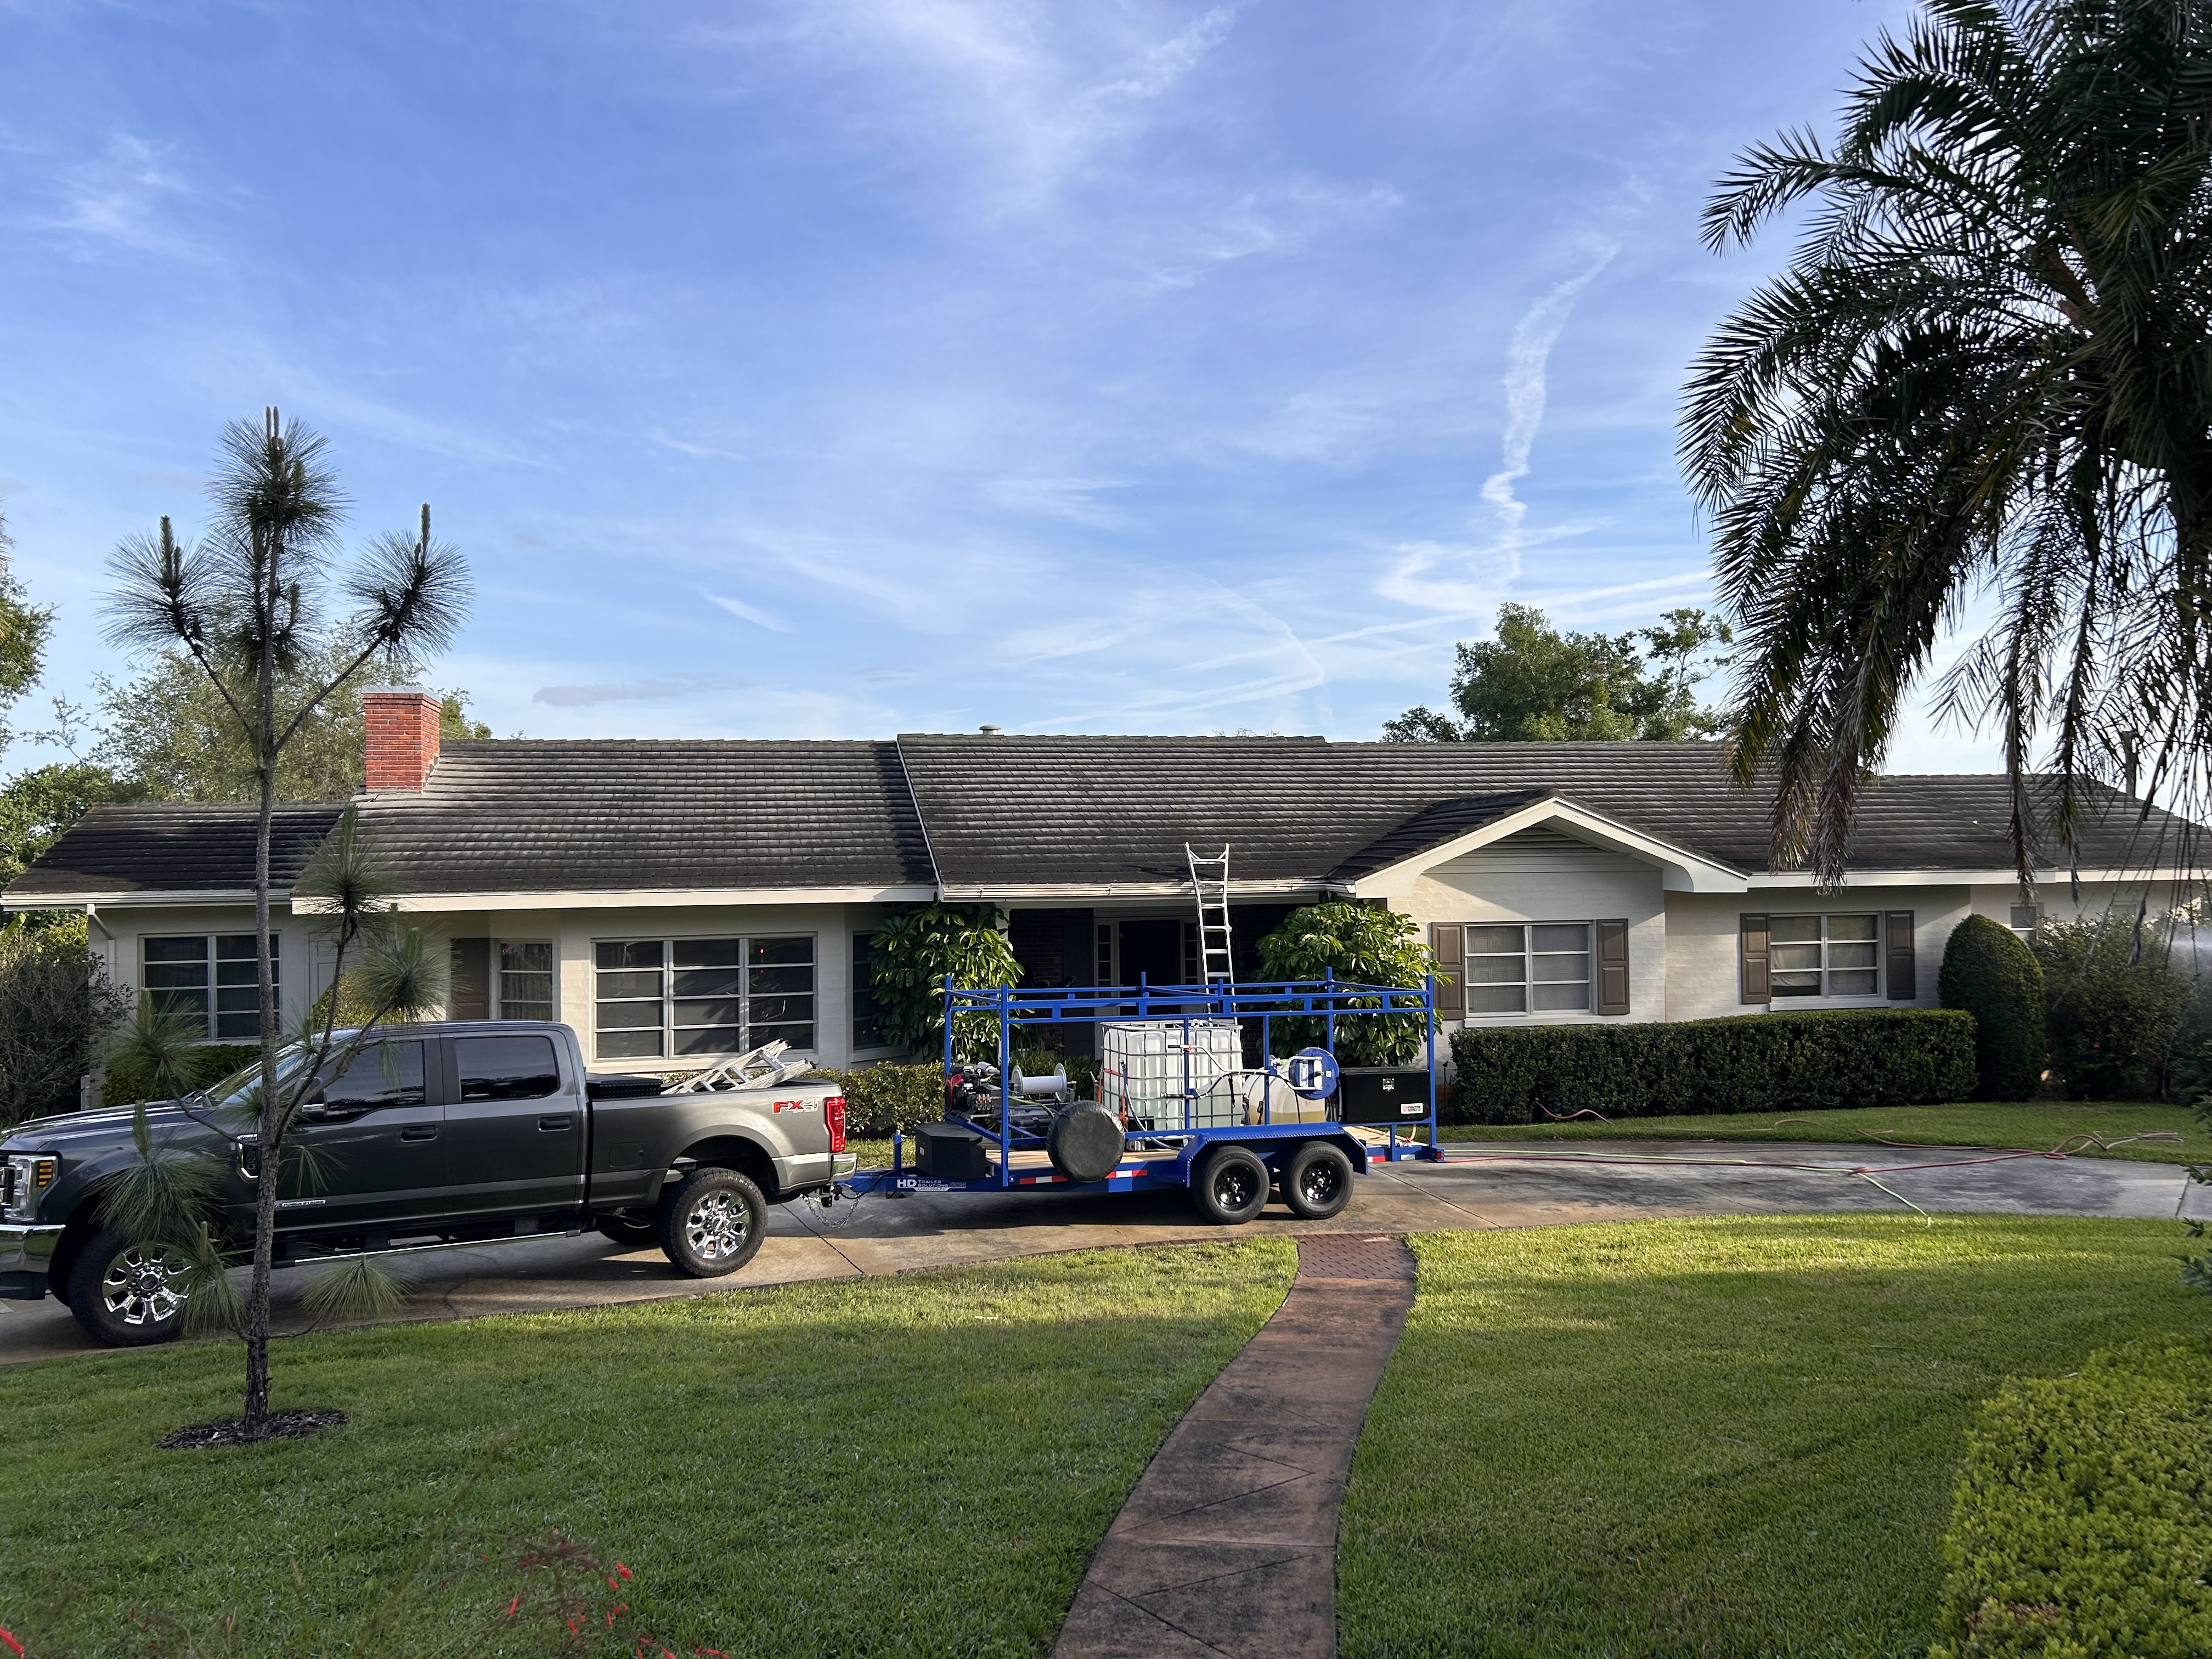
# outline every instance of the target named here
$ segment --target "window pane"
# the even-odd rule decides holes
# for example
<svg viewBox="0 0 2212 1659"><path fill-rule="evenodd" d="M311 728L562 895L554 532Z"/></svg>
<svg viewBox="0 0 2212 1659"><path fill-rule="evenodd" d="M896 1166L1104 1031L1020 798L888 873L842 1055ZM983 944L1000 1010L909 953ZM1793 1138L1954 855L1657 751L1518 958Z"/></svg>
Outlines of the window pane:
<svg viewBox="0 0 2212 1659"><path fill-rule="evenodd" d="M656 1029L650 1030L620 1032L601 1032L597 1037L596 1050L599 1057L605 1059L652 1057L661 1056L661 1032Z"/></svg>
<svg viewBox="0 0 2212 1659"><path fill-rule="evenodd" d="M2031 905L2011 905L2009 927L2017 931L2034 931L2038 926L2039 919L2039 906Z"/></svg>
<svg viewBox="0 0 2212 1659"><path fill-rule="evenodd" d="M748 994L757 997L765 994L785 993L811 993L813 988L813 969L810 967L778 967L775 968L754 968L748 970Z"/></svg>
<svg viewBox="0 0 2212 1659"><path fill-rule="evenodd" d="M1469 956L1498 953L1519 953L1524 949L1525 930L1522 926L1477 925L1466 927L1466 951Z"/></svg>
<svg viewBox="0 0 2212 1659"><path fill-rule="evenodd" d="M1468 962L1468 981L1470 985L1521 983L1525 976L1526 958L1517 955L1471 957Z"/></svg>
<svg viewBox="0 0 2212 1659"><path fill-rule="evenodd" d="M682 1056L740 1053L739 1029L733 1025L679 1029L675 1034L674 1054Z"/></svg>
<svg viewBox="0 0 2212 1659"><path fill-rule="evenodd" d="M1492 985L1474 984L1467 988L1467 1004L1470 1014L1480 1013L1484 1014L1526 1012L1525 990L1519 985Z"/></svg>
<svg viewBox="0 0 2212 1659"><path fill-rule="evenodd" d="M259 1033L258 1014L257 1010L244 1013L219 1013L216 1018L214 1036L219 1040L232 1041L253 1041L258 1039Z"/></svg>
<svg viewBox="0 0 2212 1659"><path fill-rule="evenodd" d="M673 942L674 963L680 968L734 968L739 965L741 942L735 939L680 940Z"/></svg>
<svg viewBox="0 0 2212 1659"><path fill-rule="evenodd" d="M1540 924L1532 927L1531 950L1537 951L1588 951L1589 948L1589 935L1588 924Z"/></svg>
<svg viewBox="0 0 2212 1659"><path fill-rule="evenodd" d="M1818 973L1791 973L1778 972L1772 975L1771 987L1772 994L1777 997L1820 996L1821 975Z"/></svg>
<svg viewBox="0 0 2212 1659"><path fill-rule="evenodd" d="M648 997L657 999L662 992L662 975L658 970L649 971L601 972L597 978L597 993L599 999Z"/></svg>
<svg viewBox="0 0 2212 1659"><path fill-rule="evenodd" d="M774 1041L782 1041L794 1048L804 1050L814 1048L814 1028L811 1023L768 1025L754 1024L748 1029L752 1046L760 1046Z"/></svg>
<svg viewBox="0 0 2212 1659"><path fill-rule="evenodd" d="M144 960L149 963L189 962L204 964L209 956L209 940L204 936L146 938L143 941Z"/></svg>
<svg viewBox="0 0 2212 1659"><path fill-rule="evenodd" d="M811 1022L813 1011L811 996L786 996L782 997L753 999L749 1009L750 1024L757 1028L764 1023ZM767 1038L757 1038L756 1042L765 1042Z"/></svg>
<svg viewBox="0 0 2212 1659"><path fill-rule="evenodd" d="M1533 960L1534 972L1532 977L1538 981L1587 981L1589 977L1589 956L1586 953L1575 955L1562 954L1537 956Z"/></svg>
<svg viewBox="0 0 2212 1659"><path fill-rule="evenodd" d="M810 963L813 961L813 942L811 937L757 939L750 941L747 961L753 965L773 964Z"/></svg>
<svg viewBox="0 0 2212 1659"><path fill-rule="evenodd" d="M673 975L673 992L678 996L726 996L733 998L738 995L740 969L730 968L678 969Z"/></svg>
<svg viewBox="0 0 2212 1659"><path fill-rule="evenodd" d="M639 942L602 942L596 946L596 964L599 969L650 968L657 969L662 965L662 944L656 940Z"/></svg>
<svg viewBox="0 0 2212 1659"><path fill-rule="evenodd" d="M1540 984L1534 988L1534 1007L1537 1012L1587 1011L1589 1005L1589 986L1585 983L1578 984Z"/></svg>
<svg viewBox="0 0 2212 1659"><path fill-rule="evenodd" d="M258 1016L259 1000L258 984L239 987L222 987L216 993L216 1006L220 1012L244 1012Z"/></svg>
<svg viewBox="0 0 2212 1659"><path fill-rule="evenodd" d="M464 1102L542 1098L557 1093L561 1085L553 1043L547 1036L522 1036L460 1038L453 1045L460 1097Z"/></svg>
<svg viewBox="0 0 2212 1659"><path fill-rule="evenodd" d="M372 1043L356 1055L339 1078L325 1087L324 1098L328 1104L370 1108L402 1105L421 1105L426 1103L422 1043L412 1041Z"/></svg>
<svg viewBox="0 0 2212 1659"><path fill-rule="evenodd" d="M145 987L150 990L189 989L204 990L209 981L205 963L172 963L149 964L145 970Z"/></svg>
<svg viewBox="0 0 2212 1659"><path fill-rule="evenodd" d="M1874 995L1877 994L1877 973L1873 970L1852 970L1830 973L1828 993L1832 996Z"/></svg>
<svg viewBox="0 0 2212 1659"><path fill-rule="evenodd" d="M1870 941L1879 939L1878 918L1871 915L1838 915L1826 918L1829 940Z"/></svg>
<svg viewBox="0 0 2212 1659"><path fill-rule="evenodd" d="M1776 916L1770 918L1771 939L1775 942L1793 941L1819 941L1821 937L1821 918L1818 916Z"/></svg>
<svg viewBox="0 0 2212 1659"><path fill-rule="evenodd" d="M208 994L204 988L186 989L156 989L149 988L149 998L156 1013L161 1016L204 1019L208 1012Z"/></svg>
<svg viewBox="0 0 2212 1659"><path fill-rule="evenodd" d="M1776 945L1771 949L1771 966L1778 970L1814 970L1820 965L1820 946L1816 944Z"/></svg>
<svg viewBox="0 0 2212 1659"><path fill-rule="evenodd" d="M601 1030L658 1028L662 1024L662 1004L657 1000L650 1001L601 1002L597 1005L597 1024Z"/></svg>
<svg viewBox="0 0 2212 1659"><path fill-rule="evenodd" d="M1877 945L1871 944L1846 943L1839 944L1832 942L1828 948L1827 963L1831 969L1874 968L1877 966Z"/></svg>
<svg viewBox="0 0 2212 1659"><path fill-rule="evenodd" d="M879 1020L875 998L871 957L873 934L860 934L853 938L852 987L853 1046L857 1049L888 1046Z"/></svg>
<svg viewBox="0 0 2212 1659"><path fill-rule="evenodd" d="M679 1027L726 1024L734 1025L739 1021L738 1001L734 996L725 998L682 1000L676 1001L673 1024Z"/></svg>
<svg viewBox="0 0 2212 1659"><path fill-rule="evenodd" d="M500 945L501 970L512 972L550 973L552 966L550 942L503 942Z"/></svg>
<svg viewBox="0 0 2212 1659"><path fill-rule="evenodd" d="M226 960L217 962L216 968L216 980L219 985L240 985L258 988L258 964L257 960ZM271 967L274 970L278 965L272 957Z"/></svg>
<svg viewBox="0 0 2212 1659"><path fill-rule="evenodd" d="M240 960L252 962L258 961L257 936L248 933L216 937L215 954L218 960ZM281 936L272 933L270 939L270 955L273 962L281 957Z"/></svg>

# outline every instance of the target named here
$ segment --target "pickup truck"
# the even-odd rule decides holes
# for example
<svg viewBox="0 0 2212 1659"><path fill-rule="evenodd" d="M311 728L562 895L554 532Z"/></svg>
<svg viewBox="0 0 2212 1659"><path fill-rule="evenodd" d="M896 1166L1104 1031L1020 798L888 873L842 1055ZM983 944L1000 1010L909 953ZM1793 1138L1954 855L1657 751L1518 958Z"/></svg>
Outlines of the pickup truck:
<svg viewBox="0 0 2212 1659"><path fill-rule="evenodd" d="M700 1092L664 1093L658 1077L590 1077L573 1030L555 1023L490 1020L381 1028L342 1068L311 1089L288 1141L309 1155L286 1160L277 1212L277 1264L598 1231L625 1246L658 1245L680 1273L707 1279L737 1271L761 1248L769 1205L829 1188L856 1163L844 1150L844 1102L834 1082L798 1079ZM0 1142L0 1298L61 1298L90 1336L115 1346L167 1340L183 1328L182 1261L158 1248L142 1248L102 1217L103 1184L137 1159L131 1108L111 1107L25 1121ZM252 1113L258 1066L206 1091L148 1109L156 1145L205 1154L217 1173L222 1235L236 1249L251 1249L258 1164Z"/></svg>

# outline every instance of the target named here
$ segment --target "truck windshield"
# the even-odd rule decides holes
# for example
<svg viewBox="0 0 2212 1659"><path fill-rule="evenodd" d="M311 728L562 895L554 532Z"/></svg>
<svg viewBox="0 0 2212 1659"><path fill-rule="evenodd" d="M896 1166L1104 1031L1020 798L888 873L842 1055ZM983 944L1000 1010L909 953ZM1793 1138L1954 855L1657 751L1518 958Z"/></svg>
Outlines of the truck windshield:
<svg viewBox="0 0 2212 1659"><path fill-rule="evenodd" d="M261 1070L258 1059L205 1089L204 1093L216 1109L240 1111L258 1110ZM297 1071L304 1058L302 1051L295 1045L281 1051L277 1057L277 1070L280 1086Z"/></svg>

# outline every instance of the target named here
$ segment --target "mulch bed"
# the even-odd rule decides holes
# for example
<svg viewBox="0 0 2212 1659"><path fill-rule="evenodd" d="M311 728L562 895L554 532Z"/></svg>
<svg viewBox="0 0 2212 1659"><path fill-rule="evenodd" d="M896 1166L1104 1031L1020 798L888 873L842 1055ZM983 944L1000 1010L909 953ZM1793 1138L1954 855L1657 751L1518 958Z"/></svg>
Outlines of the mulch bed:
<svg viewBox="0 0 2212 1659"><path fill-rule="evenodd" d="M182 1428L157 1443L157 1449L198 1449L256 1443L245 1434L243 1419L234 1417ZM344 1424L349 1416L342 1411L291 1410L271 1413L265 1439L306 1439L325 1428Z"/></svg>

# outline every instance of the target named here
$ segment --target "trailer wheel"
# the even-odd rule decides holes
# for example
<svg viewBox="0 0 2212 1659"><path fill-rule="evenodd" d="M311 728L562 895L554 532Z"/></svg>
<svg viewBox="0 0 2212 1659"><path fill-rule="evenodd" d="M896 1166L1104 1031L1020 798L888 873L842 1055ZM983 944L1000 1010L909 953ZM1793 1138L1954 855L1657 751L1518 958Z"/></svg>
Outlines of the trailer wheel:
<svg viewBox="0 0 2212 1659"><path fill-rule="evenodd" d="M1270 1180L1265 1164L1247 1147L1227 1145L1207 1155L1194 1171L1190 1190L1199 1212L1206 1220L1218 1224L1239 1224L1255 1218L1264 1207L1269 1194Z"/></svg>
<svg viewBox="0 0 2212 1659"><path fill-rule="evenodd" d="M685 1275L700 1278L720 1277L741 1268L757 1253L764 1237L767 1222L766 1201L754 1182L732 1169L702 1165L663 1194L658 1218L659 1238L665 1256Z"/></svg>
<svg viewBox="0 0 2212 1659"><path fill-rule="evenodd" d="M1347 1206L1352 1194L1353 1171L1349 1159L1340 1149L1329 1142L1316 1140L1302 1143L1288 1162L1282 1181L1283 1197L1293 1213L1304 1219L1319 1220L1334 1217Z"/></svg>

